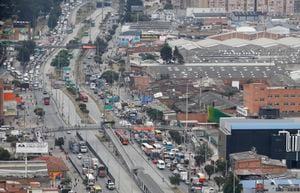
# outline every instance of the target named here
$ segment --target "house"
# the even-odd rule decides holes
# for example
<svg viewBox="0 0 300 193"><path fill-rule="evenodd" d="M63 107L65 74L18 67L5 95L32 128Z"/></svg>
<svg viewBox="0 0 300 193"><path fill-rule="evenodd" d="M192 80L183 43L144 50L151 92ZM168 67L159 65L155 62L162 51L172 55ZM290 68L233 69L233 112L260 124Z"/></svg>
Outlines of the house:
<svg viewBox="0 0 300 193"><path fill-rule="evenodd" d="M3 109L4 115L5 117L12 116L16 116L17 114L17 105L22 103L22 98L18 96L11 90L4 90L3 97Z"/></svg>
<svg viewBox="0 0 300 193"><path fill-rule="evenodd" d="M279 160L273 159L271 159L267 156L262 155L255 153L257 152L253 149L252 151L248 151L229 154L231 166L236 175L241 176L262 175L279 175L283 174L287 172L287 166Z"/></svg>
<svg viewBox="0 0 300 193"><path fill-rule="evenodd" d="M49 175L50 178L54 180L57 179L59 179L65 176L66 172L70 170L68 169L67 165L64 162L62 158L60 158L52 156L41 156L34 159L35 160L42 160L46 161Z"/></svg>

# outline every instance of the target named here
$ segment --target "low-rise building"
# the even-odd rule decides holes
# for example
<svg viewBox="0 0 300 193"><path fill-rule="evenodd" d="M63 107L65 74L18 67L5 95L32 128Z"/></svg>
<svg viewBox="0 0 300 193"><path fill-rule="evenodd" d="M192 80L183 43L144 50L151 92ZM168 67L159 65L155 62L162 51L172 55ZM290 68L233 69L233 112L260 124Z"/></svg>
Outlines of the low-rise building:
<svg viewBox="0 0 300 193"><path fill-rule="evenodd" d="M299 178L287 178L285 179L269 179L249 180L242 180L241 179L240 184L242 184L242 193L265 192L263 193L296 193L300 192L300 182Z"/></svg>
<svg viewBox="0 0 300 193"><path fill-rule="evenodd" d="M67 167L62 158L60 158L52 156L43 156L33 159L36 160L42 160L46 162L49 174L49 177L53 180L60 179L65 176L67 171L69 171L68 167Z"/></svg>
<svg viewBox="0 0 300 193"><path fill-rule="evenodd" d="M255 148L259 154L265 155L272 159L276 159L281 161L286 164L288 168L300 168L300 162L297 155L300 151L298 144L300 137L299 133L300 131L300 122L290 119L278 119L274 120L258 119L248 119L237 117L233 118L221 118L220 120L218 146L220 156L224 158L229 158L229 154L246 151L250 149Z"/></svg>
<svg viewBox="0 0 300 193"><path fill-rule="evenodd" d="M287 172L287 167L285 163L283 163L279 160L271 159L267 156L266 156L258 154L257 153L254 149L251 151L240 152L236 153L230 154L230 159L231 167L235 174L239 176L245 176L266 175L279 175L283 174Z"/></svg>

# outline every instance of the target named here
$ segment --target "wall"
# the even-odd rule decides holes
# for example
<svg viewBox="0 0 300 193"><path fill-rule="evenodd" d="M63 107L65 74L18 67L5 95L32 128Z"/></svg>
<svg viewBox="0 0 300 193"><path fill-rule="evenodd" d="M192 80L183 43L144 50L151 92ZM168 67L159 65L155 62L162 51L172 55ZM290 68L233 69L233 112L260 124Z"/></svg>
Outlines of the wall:
<svg viewBox="0 0 300 193"><path fill-rule="evenodd" d="M248 107L250 115L257 115L260 107L266 106L270 106L278 109L282 112L287 113L300 112L300 88L277 87L267 87L267 85L260 83L254 83L252 84L244 85L244 93L243 97L244 101L244 107Z"/></svg>

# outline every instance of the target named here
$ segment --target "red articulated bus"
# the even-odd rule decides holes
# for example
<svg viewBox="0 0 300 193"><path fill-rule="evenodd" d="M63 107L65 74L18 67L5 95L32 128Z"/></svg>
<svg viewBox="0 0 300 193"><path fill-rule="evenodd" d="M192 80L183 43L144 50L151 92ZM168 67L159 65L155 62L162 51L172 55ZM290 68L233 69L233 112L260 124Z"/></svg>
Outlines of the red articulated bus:
<svg viewBox="0 0 300 193"><path fill-rule="evenodd" d="M129 139L127 135L125 130L121 129L117 129L115 132L120 141L123 145L128 145L129 141Z"/></svg>

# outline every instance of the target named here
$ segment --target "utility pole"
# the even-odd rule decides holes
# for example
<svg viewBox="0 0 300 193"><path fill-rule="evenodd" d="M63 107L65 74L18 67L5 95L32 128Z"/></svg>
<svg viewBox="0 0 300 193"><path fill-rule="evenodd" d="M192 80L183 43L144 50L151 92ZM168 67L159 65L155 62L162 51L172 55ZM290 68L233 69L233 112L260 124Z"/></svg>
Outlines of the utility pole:
<svg viewBox="0 0 300 193"><path fill-rule="evenodd" d="M186 110L185 118L186 124L185 122L184 137L184 142L185 152L187 151L186 144L186 133L188 126L188 94L189 90L188 85L188 80L187 78L186 89L186 108L185 112Z"/></svg>

